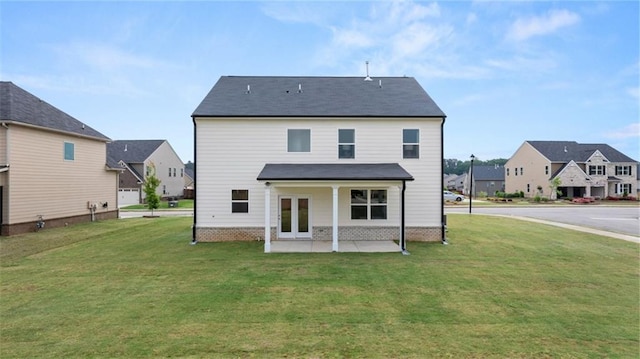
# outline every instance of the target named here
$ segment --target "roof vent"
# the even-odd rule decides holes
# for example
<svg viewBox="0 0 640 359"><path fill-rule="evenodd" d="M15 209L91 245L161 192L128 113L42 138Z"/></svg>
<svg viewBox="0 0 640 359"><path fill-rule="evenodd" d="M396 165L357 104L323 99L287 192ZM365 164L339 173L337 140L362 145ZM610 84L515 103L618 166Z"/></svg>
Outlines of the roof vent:
<svg viewBox="0 0 640 359"><path fill-rule="evenodd" d="M250 85L247 85L247 89L246 93L249 94L251 93Z"/></svg>
<svg viewBox="0 0 640 359"><path fill-rule="evenodd" d="M302 93L302 89L301 84L300 82L298 86L298 91L296 92L301 93Z"/></svg>
<svg viewBox="0 0 640 359"><path fill-rule="evenodd" d="M382 81L380 78L379 83L379 88L382 88Z"/></svg>
<svg viewBox="0 0 640 359"><path fill-rule="evenodd" d="M127 144L125 144L124 151L125 152L127 152Z"/></svg>
<svg viewBox="0 0 640 359"><path fill-rule="evenodd" d="M366 66L366 76L364 80L365 81L372 81L371 77L369 75L369 69L368 64L369 66L369 61L367 61L365 62Z"/></svg>
<svg viewBox="0 0 640 359"><path fill-rule="evenodd" d="M566 146L564 146L564 152L567 153L568 151Z"/></svg>

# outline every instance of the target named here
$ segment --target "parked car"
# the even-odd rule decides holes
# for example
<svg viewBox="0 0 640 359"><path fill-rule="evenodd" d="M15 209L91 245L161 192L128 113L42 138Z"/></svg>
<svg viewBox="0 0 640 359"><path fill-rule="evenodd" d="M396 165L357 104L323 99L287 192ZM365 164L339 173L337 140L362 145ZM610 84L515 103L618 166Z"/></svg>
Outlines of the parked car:
<svg viewBox="0 0 640 359"><path fill-rule="evenodd" d="M443 191L443 195L445 200L451 201L455 201L459 202L463 200L464 200L465 197L463 195L454 193L449 191Z"/></svg>

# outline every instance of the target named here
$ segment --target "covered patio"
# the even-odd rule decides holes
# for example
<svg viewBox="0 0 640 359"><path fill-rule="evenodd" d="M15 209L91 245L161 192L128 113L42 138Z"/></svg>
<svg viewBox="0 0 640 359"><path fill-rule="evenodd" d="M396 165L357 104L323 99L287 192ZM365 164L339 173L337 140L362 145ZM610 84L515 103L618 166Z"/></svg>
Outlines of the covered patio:
<svg viewBox="0 0 640 359"><path fill-rule="evenodd" d="M264 182L265 194L265 222L264 226L265 252L406 252L405 229L405 199L406 181L412 181L413 177L397 163L337 164L266 164L256 179ZM350 235L340 234L342 230L350 227L340 226L339 207L339 189L352 187L363 183L370 186L386 188L394 187L399 189L398 207L399 226L395 233L399 232L399 245L390 239L368 240L364 238L354 238ZM326 228L331 234L331 240L314 240L314 229L305 226L302 233L294 234L288 239L283 239L281 213L277 215L278 221L273 224L272 207L272 190L280 188L331 188L330 192L322 196L330 201L331 226ZM301 198L299 209L304 207L306 216L312 217L311 211L306 209L310 202L310 198ZM275 238L272 239L272 230L276 224ZM288 210L290 202L289 198L284 198ZM378 227L369 227L372 231Z"/></svg>
<svg viewBox="0 0 640 359"><path fill-rule="evenodd" d="M329 253L334 252L332 248L332 241L297 240L276 240L271 242L271 253ZM393 241L361 241L341 240L339 243L340 252L368 252L366 253L401 252L400 246Z"/></svg>

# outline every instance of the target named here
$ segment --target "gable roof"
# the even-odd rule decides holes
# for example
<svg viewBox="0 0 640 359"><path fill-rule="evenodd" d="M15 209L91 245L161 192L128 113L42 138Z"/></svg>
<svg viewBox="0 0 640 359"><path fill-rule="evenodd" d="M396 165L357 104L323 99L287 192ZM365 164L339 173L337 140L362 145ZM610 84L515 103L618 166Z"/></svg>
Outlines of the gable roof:
<svg viewBox="0 0 640 359"><path fill-rule="evenodd" d="M213 87L193 113L191 117L245 117L249 116L270 117L333 117L337 116L356 117L446 117L443 112L413 77L384 77L376 78L366 82L363 77L291 77L247 76L222 76Z"/></svg>
<svg viewBox="0 0 640 359"><path fill-rule="evenodd" d="M323 164L307 163L305 164L266 164L258 176L256 180L402 180L413 181L413 177L406 170L396 163L366 164Z"/></svg>
<svg viewBox="0 0 640 359"><path fill-rule="evenodd" d="M107 157L110 159L127 163L142 163L149 158L154 151L167 140L118 140L107 144Z"/></svg>
<svg viewBox="0 0 640 359"><path fill-rule="evenodd" d="M599 151L611 162L637 162L607 144L581 144L574 141L526 141L544 156L552 162L562 162L566 163L572 160L578 163L584 163L591 157L594 152Z"/></svg>
<svg viewBox="0 0 640 359"><path fill-rule="evenodd" d="M505 181L505 171L503 166L487 165L485 166L474 166L473 171L473 177L475 181Z"/></svg>
<svg viewBox="0 0 640 359"><path fill-rule="evenodd" d="M105 141L110 141L110 139L101 133L87 125L12 83L13 82L0 81L0 121L10 121L74 134L86 137L90 137Z"/></svg>

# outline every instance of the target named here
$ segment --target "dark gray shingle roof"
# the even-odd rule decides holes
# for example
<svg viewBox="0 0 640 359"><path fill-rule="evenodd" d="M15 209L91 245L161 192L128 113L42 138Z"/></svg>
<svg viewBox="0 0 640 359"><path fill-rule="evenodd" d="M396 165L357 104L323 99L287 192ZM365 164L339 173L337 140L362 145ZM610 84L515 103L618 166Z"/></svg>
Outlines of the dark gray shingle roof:
<svg viewBox="0 0 640 359"><path fill-rule="evenodd" d="M412 181L413 177L406 170L396 163L368 164L348 164L266 164L258 176L256 180L366 180L403 180Z"/></svg>
<svg viewBox="0 0 640 359"><path fill-rule="evenodd" d="M637 162L607 144L581 144L574 141L526 141L548 159L553 162L568 162L572 160L578 163L584 163L597 151L601 152L610 162Z"/></svg>
<svg viewBox="0 0 640 359"><path fill-rule="evenodd" d="M488 165L486 166L474 166L473 171L473 176L476 181L505 181L505 170L503 166Z"/></svg>
<svg viewBox="0 0 640 359"><path fill-rule="evenodd" d="M142 163L166 140L118 140L107 144L107 157L111 160L119 161L121 160L127 164L134 163Z"/></svg>
<svg viewBox="0 0 640 359"><path fill-rule="evenodd" d="M77 134L83 136L92 137L109 142L109 138L96 130L78 120L21 88L11 82L4 81L0 81L0 121L12 121L46 128L54 130Z"/></svg>
<svg viewBox="0 0 640 359"><path fill-rule="evenodd" d="M324 117L331 116L366 117L445 117L443 112L413 77L385 77L375 78L371 81L364 81L364 77L278 77L222 76L194 112L192 117L205 116L217 117L222 116L266 116Z"/></svg>

